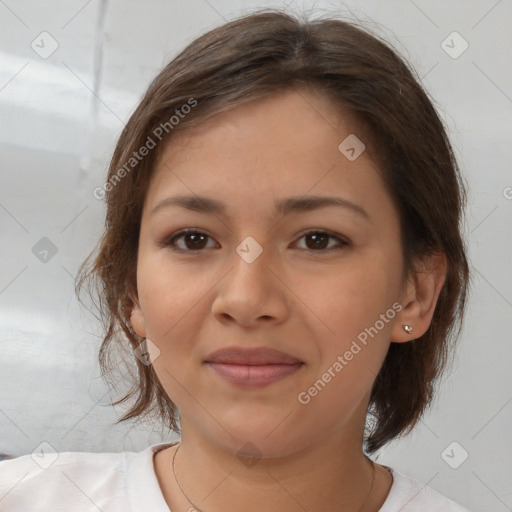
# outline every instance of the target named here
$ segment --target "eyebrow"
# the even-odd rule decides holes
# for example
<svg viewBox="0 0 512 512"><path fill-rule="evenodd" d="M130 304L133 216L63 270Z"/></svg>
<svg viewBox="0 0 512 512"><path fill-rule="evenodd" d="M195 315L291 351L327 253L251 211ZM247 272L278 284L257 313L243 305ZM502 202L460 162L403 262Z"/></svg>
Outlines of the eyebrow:
<svg viewBox="0 0 512 512"><path fill-rule="evenodd" d="M280 200L275 203L276 210L279 214L286 215L291 212L304 212L332 206L342 207L353 211L369 221L371 216L360 206L344 198L332 196L319 196L311 195L300 197L292 197ZM193 211L207 214L226 215L226 205L214 199L200 196L173 196L162 200L151 210L150 216L166 207L177 206Z"/></svg>

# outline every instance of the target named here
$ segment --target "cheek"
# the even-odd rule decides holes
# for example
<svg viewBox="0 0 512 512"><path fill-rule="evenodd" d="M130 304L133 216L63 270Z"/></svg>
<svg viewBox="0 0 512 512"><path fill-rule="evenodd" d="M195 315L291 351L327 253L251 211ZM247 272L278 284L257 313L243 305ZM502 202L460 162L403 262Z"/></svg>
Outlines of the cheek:
<svg viewBox="0 0 512 512"><path fill-rule="evenodd" d="M153 368L166 392L173 402L182 410L190 400L190 393L195 394L197 371L201 356L196 342L200 337L202 321L208 313L207 306L207 280L198 278L194 273L186 272L179 266L171 266L168 262L142 259L140 265L139 297L143 306L147 337L158 347L158 356L152 359Z"/></svg>
<svg viewBox="0 0 512 512"><path fill-rule="evenodd" d="M390 268L383 259L366 259L361 256L355 256L351 261L347 260L346 264L333 267L331 271L313 276L301 280L299 285L294 290L303 302L304 313L310 318L311 326L316 332L332 342L328 346L339 344L342 346L379 320L381 314L385 314L392 304L396 295L397 283L395 282L397 270ZM387 333L391 328L387 322L383 331Z"/></svg>
<svg viewBox="0 0 512 512"><path fill-rule="evenodd" d="M340 269L322 282L316 281L315 286L308 282L303 282L300 296L307 297L306 301L308 314L304 311L309 331L315 339L319 359L314 366L312 374L301 391L299 402L315 417L331 415L333 425L347 417L369 391L381 367L389 347L390 337L395 311L392 307L394 283L390 281L390 273L385 272L385 266L374 261L371 267L361 264ZM310 312L318 312L318 317Z"/></svg>
<svg viewBox="0 0 512 512"><path fill-rule="evenodd" d="M165 251L161 251L148 256L142 255L139 261L138 274L138 289L146 321L146 326L155 339L164 339L178 330L180 322L185 322L188 317L205 296L208 287L205 279L179 265L171 264L169 258L165 258Z"/></svg>
<svg viewBox="0 0 512 512"><path fill-rule="evenodd" d="M142 255L139 260L138 277L139 295L144 313L147 337L159 348L158 356L153 362L154 368L160 380L173 399L180 400L181 386L178 384L187 382L187 388L191 385L190 377L196 372L202 356L197 340L201 339L201 330L205 320L210 312L209 305L211 299L208 295L213 279L204 273L192 272L189 267L178 264L171 264L164 250L157 253Z"/></svg>

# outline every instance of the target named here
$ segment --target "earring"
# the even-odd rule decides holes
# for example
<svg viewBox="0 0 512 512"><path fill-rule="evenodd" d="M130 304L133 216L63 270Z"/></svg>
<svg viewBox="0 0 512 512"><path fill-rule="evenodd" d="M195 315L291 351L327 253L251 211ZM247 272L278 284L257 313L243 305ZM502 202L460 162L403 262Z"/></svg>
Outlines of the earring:
<svg viewBox="0 0 512 512"><path fill-rule="evenodd" d="M404 324L402 326L404 330L408 333L411 333L413 329L412 326Z"/></svg>

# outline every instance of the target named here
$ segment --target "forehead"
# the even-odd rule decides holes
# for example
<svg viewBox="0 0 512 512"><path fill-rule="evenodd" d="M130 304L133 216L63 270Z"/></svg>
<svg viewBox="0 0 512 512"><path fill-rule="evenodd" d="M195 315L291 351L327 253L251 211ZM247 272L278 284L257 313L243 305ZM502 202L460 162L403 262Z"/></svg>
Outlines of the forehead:
<svg viewBox="0 0 512 512"><path fill-rule="evenodd" d="M211 118L199 126L174 134L163 150L152 178L146 199L146 207L151 207L169 195L193 195L214 197L228 206L247 210L262 204L270 208L278 198L294 196L336 194L358 203L367 211L371 205L390 201L375 164L365 151L352 162L339 148L341 142L357 134L364 139L354 115L340 111L326 98L311 91L287 91L242 105Z"/></svg>

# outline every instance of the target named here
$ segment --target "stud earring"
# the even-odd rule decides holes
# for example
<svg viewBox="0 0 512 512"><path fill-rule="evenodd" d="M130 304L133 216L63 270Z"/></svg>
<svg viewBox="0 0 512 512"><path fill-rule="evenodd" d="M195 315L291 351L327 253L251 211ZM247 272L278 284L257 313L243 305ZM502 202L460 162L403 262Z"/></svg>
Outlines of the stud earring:
<svg viewBox="0 0 512 512"><path fill-rule="evenodd" d="M403 324L403 328L407 333L411 333L413 329L412 326Z"/></svg>

